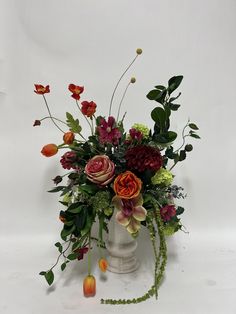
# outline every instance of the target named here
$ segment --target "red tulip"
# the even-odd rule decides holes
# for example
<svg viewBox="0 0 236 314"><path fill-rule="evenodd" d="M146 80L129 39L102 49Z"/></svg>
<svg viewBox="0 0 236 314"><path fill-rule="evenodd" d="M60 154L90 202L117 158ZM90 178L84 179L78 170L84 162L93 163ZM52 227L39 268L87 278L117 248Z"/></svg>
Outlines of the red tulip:
<svg viewBox="0 0 236 314"><path fill-rule="evenodd" d="M54 155L58 152L58 148L57 145L53 144L48 144L44 146L41 151L42 154L47 157L50 157Z"/></svg>
<svg viewBox="0 0 236 314"><path fill-rule="evenodd" d="M88 275L84 280L83 284L83 288L84 296L87 297L91 297L95 296L96 292L96 280L94 276L90 275Z"/></svg>
<svg viewBox="0 0 236 314"><path fill-rule="evenodd" d="M34 92L37 94L41 94L42 95L46 93L49 93L50 91L49 85L48 84L45 88L43 85L35 84L35 88Z"/></svg>

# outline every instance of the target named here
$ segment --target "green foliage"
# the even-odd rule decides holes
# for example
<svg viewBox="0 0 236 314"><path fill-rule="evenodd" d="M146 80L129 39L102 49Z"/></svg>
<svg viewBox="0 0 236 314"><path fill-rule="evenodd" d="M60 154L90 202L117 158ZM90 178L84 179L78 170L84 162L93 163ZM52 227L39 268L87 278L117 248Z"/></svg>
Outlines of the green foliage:
<svg viewBox="0 0 236 314"><path fill-rule="evenodd" d="M54 274L52 270L50 270L44 274L44 276L48 284L51 285L53 283L54 279Z"/></svg>
<svg viewBox="0 0 236 314"><path fill-rule="evenodd" d="M181 75L179 76L175 76L170 79L169 78L168 84L168 88L167 88L169 95L178 88L181 83L183 79L183 76Z"/></svg>
<svg viewBox="0 0 236 314"><path fill-rule="evenodd" d="M68 127L69 127L70 131L72 131L74 133L80 133L82 129L79 123L79 120L78 119L74 119L72 115L68 112L66 112L66 118L67 118L66 122Z"/></svg>

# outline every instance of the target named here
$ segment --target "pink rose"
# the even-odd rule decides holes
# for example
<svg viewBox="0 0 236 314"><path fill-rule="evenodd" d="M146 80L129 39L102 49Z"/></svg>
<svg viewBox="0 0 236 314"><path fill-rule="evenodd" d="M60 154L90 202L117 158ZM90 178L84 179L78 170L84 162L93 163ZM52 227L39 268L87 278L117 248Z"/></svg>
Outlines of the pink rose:
<svg viewBox="0 0 236 314"><path fill-rule="evenodd" d="M97 155L88 161L88 162L85 168L85 172L87 176L88 180L89 180L99 185L104 186L111 182L114 177L115 166L113 162L110 160L108 156L104 155Z"/></svg>

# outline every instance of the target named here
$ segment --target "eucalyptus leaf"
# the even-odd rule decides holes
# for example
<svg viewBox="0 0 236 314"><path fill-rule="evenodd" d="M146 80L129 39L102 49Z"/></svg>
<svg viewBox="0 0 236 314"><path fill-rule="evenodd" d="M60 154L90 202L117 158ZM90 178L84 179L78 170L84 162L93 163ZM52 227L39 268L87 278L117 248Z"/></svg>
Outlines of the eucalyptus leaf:
<svg viewBox="0 0 236 314"><path fill-rule="evenodd" d="M193 133L189 135L192 137L198 139L200 139L200 136L196 134Z"/></svg>
<svg viewBox="0 0 236 314"><path fill-rule="evenodd" d="M180 76L175 76L171 78L168 82L168 91L170 95L174 90L176 90L178 88L182 81L183 77L182 75L178 75Z"/></svg>
<svg viewBox="0 0 236 314"><path fill-rule="evenodd" d="M58 186L48 191L49 192L51 193L58 192L64 189L65 188L67 187L65 186Z"/></svg>
<svg viewBox="0 0 236 314"><path fill-rule="evenodd" d="M44 275L46 280L49 285L51 285L53 283L54 279L54 274L52 270L49 270L49 271L44 274L46 275Z"/></svg>
<svg viewBox="0 0 236 314"><path fill-rule="evenodd" d="M75 260L77 258L77 254L76 253L72 253L68 255L67 258L67 259L71 260Z"/></svg>
<svg viewBox="0 0 236 314"><path fill-rule="evenodd" d="M66 263L62 263L64 264L61 264L61 271L65 271L63 270L65 269L67 264Z"/></svg>
<svg viewBox="0 0 236 314"><path fill-rule="evenodd" d="M199 130L199 129L197 125L193 123L189 123L189 127L194 130Z"/></svg>

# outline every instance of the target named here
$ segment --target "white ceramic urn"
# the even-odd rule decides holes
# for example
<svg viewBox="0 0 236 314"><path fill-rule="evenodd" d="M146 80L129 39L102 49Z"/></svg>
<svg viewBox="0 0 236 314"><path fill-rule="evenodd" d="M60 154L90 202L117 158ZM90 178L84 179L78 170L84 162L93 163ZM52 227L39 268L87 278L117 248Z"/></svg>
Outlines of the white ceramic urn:
<svg viewBox="0 0 236 314"><path fill-rule="evenodd" d="M115 218L117 211L115 209L113 216L110 221L108 226L109 230L108 239L106 245L107 250L109 255L107 259L108 261L108 270L115 273L127 273L135 271L139 267L139 263L135 254L137 246L137 242L128 232L125 227L121 225L117 222Z"/></svg>

